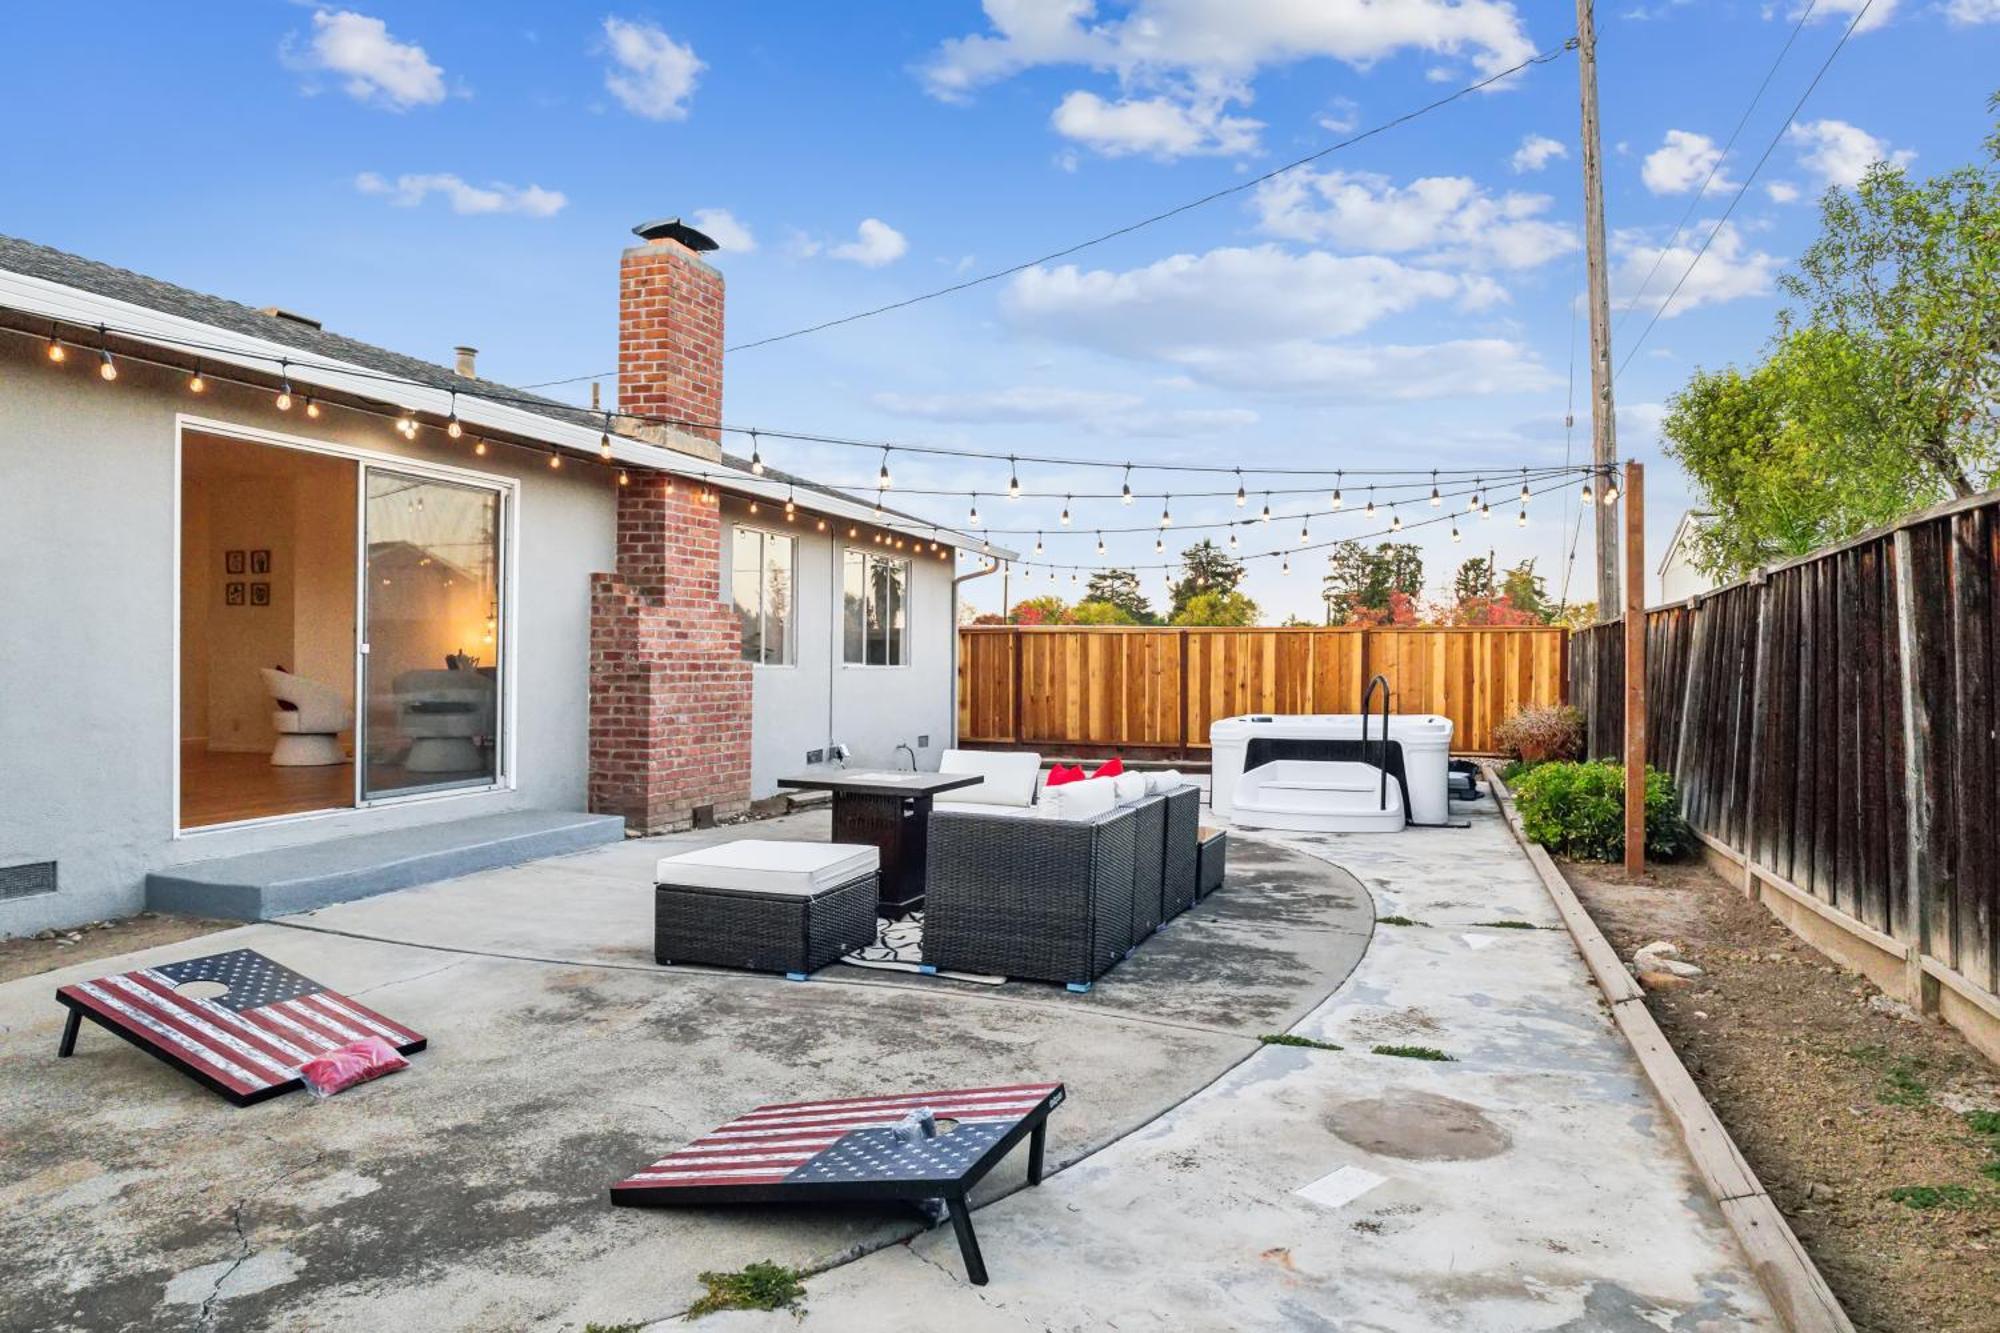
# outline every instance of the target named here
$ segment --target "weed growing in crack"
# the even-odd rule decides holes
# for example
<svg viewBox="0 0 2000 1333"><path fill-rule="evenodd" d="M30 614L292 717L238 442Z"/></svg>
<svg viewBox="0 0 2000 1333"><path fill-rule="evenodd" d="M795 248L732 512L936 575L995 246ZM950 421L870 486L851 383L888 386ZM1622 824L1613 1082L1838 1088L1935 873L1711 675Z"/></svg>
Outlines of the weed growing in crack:
<svg viewBox="0 0 2000 1333"><path fill-rule="evenodd" d="M690 1307L686 1317L691 1320L707 1314L725 1310L786 1310L803 1318L805 1289L798 1271L767 1260L750 1264L738 1272L703 1272L698 1276L708 1292Z"/></svg>
<svg viewBox="0 0 2000 1333"><path fill-rule="evenodd" d="M1497 920L1473 923L1474 927L1479 928L1521 930L1536 930L1541 928L1532 923L1516 920Z"/></svg>
<svg viewBox="0 0 2000 1333"><path fill-rule="evenodd" d="M1262 1044L1269 1045L1304 1048L1333 1051L1342 1051L1343 1047L1333 1043L1291 1034L1264 1034L1259 1039Z"/></svg>
<svg viewBox="0 0 2000 1333"><path fill-rule="evenodd" d="M1378 925L1421 927L1427 926L1427 923L1403 916L1397 915L1388 915L1386 916L1378 916L1375 920Z"/></svg>
<svg viewBox="0 0 2000 1333"><path fill-rule="evenodd" d="M1433 1047L1417 1045L1384 1044L1372 1047L1373 1054L1428 1061L1453 1062L1456 1058Z"/></svg>

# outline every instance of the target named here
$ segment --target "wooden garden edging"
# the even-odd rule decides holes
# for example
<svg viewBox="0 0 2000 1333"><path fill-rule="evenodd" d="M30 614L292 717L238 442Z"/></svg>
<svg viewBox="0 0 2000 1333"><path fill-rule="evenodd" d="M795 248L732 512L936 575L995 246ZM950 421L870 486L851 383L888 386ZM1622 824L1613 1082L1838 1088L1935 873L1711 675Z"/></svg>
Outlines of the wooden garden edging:
<svg viewBox="0 0 2000 1333"><path fill-rule="evenodd" d="M1744 1252L1759 1283L1788 1329L1796 1333L1853 1333L1853 1327L1839 1303L1643 1003L1643 992L1543 848L1526 838L1510 793L1490 763L1484 775L1516 838L1544 886L1655 1093L1679 1131L1691 1161Z"/></svg>
<svg viewBox="0 0 2000 1333"><path fill-rule="evenodd" d="M1378 672L1388 676L1395 712L1445 715L1454 722L1454 750L1491 754L1494 728L1522 706L1563 702L1568 631L1562 626L1353 628L1275 627L1238 629L1100 626L974 626L960 629L958 697L961 742L1156 751L1176 755L1206 752L1211 722L1245 713L1356 713L1366 681Z"/></svg>
<svg viewBox="0 0 2000 1333"><path fill-rule="evenodd" d="M1800 935L1922 1011L1953 1024L1990 1058L2000 1063L2000 616L2000 491L1943 505L1834 548L1760 571L1753 578L1645 615L1648 760L1676 777L1689 820L1710 857ZM1615 756L1623 735L1622 626L1614 622L1578 632L1570 659L1570 699L1584 712L1591 755Z"/></svg>

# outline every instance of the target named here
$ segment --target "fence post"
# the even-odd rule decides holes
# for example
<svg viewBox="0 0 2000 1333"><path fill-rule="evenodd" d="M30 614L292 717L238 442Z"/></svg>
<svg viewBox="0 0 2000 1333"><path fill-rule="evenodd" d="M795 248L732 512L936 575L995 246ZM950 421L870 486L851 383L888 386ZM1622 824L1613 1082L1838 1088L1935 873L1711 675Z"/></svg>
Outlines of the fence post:
<svg viewBox="0 0 2000 1333"><path fill-rule="evenodd" d="M1751 753L1744 804L1743 842L1743 894L1754 902L1761 896L1761 886L1756 873L1761 845L1757 822L1760 781L1769 779L1769 765L1764 752L1766 691L1771 633L1770 598L1769 585L1761 568L1751 576L1756 622L1752 693L1751 725L1748 740Z"/></svg>
<svg viewBox="0 0 2000 1333"><path fill-rule="evenodd" d="M1917 602L1913 566L1913 545L1908 526L1893 533L1893 549L1896 566L1896 603L1903 729L1906 820L1905 900L1902 906L1903 941L1907 949L1905 964L1906 1000L1924 1014L1935 1015L1940 1005L1939 983L1923 969L1923 961L1930 952L1930 810L1923 786L1929 767L1929 728L1918 715L1924 704L1918 684Z"/></svg>

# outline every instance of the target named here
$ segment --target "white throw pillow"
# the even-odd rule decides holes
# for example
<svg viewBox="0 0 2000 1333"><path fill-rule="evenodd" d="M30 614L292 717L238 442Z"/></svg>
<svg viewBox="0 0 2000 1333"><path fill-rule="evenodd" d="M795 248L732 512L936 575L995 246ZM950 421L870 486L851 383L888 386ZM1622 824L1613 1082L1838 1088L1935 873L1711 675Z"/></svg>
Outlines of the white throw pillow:
<svg viewBox="0 0 2000 1333"><path fill-rule="evenodd" d="M1145 773L1135 772L1125 772L1112 778L1117 804L1122 806L1133 804L1146 798L1149 794L1149 782Z"/></svg>
<svg viewBox="0 0 2000 1333"><path fill-rule="evenodd" d="M1031 806L1035 800L1036 784L1041 764L1040 754L1025 752L969 751L953 749L943 752L939 770L943 774L978 775L984 779L980 784L953 790L940 797L958 803L1021 807Z"/></svg>
<svg viewBox="0 0 2000 1333"><path fill-rule="evenodd" d="M1174 790L1186 784L1186 778L1177 770L1163 770L1148 774L1148 789L1151 794L1159 794Z"/></svg>
<svg viewBox="0 0 2000 1333"><path fill-rule="evenodd" d="M1044 790L1040 806L1046 818L1074 821L1093 819L1113 810L1118 805L1114 780L1098 778L1064 784Z"/></svg>

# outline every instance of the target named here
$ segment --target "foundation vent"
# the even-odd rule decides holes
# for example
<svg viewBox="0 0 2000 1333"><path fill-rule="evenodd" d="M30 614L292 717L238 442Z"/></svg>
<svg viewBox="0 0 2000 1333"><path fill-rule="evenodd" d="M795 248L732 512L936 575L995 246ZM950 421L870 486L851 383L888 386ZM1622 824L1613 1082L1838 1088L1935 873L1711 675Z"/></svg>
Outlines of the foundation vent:
<svg viewBox="0 0 2000 1333"><path fill-rule="evenodd" d="M0 863L0 902L56 893L58 888L56 861Z"/></svg>

